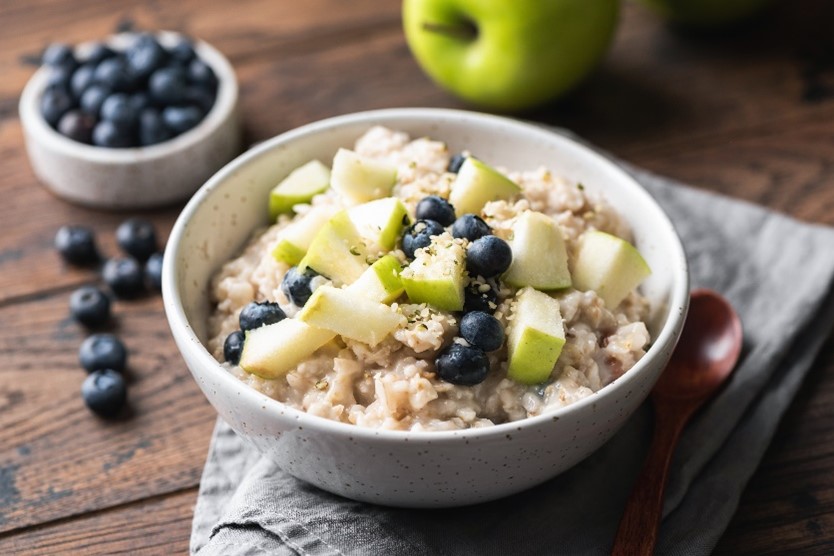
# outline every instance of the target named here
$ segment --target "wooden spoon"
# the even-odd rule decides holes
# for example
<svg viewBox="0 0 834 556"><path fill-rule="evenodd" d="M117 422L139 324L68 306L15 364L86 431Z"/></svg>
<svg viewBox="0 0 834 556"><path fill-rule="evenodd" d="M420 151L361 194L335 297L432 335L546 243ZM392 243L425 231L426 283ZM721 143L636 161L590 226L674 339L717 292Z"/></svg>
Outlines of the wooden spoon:
<svg viewBox="0 0 834 556"><path fill-rule="evenodd" d="M729 302L717 293L710 290L702 289L691 292L689 312L680 338L669 364L652 390L651 397L655 411L655 426L653 439L646 460L629 499L622 517L612 551L613 556L648 556L653 555L663 508L663 499L669 467L676 444L685 425L700 406L715 394L734 369L742 347L742 328L739 318Z"/></svg>

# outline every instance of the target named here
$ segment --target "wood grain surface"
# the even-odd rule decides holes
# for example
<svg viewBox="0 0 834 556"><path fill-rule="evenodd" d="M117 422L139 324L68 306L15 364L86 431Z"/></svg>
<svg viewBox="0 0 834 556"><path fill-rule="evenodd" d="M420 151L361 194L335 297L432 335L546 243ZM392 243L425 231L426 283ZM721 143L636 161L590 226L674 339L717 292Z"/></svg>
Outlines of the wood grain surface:
<svg viewBox="0 0 834 556"><path fill-rule="evenodd" d="M77 364L77 348L86 332L68 318L68 295L77 285L97 282L95 271L72 269L61 263L51 247L55 231L63 223L81 223L95 228L104 253L116 254L112 231L126 215L85 210L57 200L39 186L28 165L16 108L19 95L33 68L25 63L51 41L79 42L104 36L121 25L185 31L210 42L226 54L238 73L247 138L252 143L320 118L367 109L401 106L467 107L432 84L412 60L401 31L399 2L370 0L240 1L122 2L37 0L0 2L0 227L0 411L0 554L170 554L187 552L192 509L215 415L188 374L170 336L158 295L115 305L115 326L129 347L130 416L111 424L95 419L84 407L78 392L84 374ZM567 99L522 117L567 127L633 163L696 186L759 203L809 221L834 225L834 4L828 0L779 1L757 20L727 32L707 34L674 29L630 1L625 3L616 39L601 69ZM834 546L834 340L830 339L789 411L717 549L717 554L833 554ZM166 237L181 206L141 214L153 220Z"/></svg>

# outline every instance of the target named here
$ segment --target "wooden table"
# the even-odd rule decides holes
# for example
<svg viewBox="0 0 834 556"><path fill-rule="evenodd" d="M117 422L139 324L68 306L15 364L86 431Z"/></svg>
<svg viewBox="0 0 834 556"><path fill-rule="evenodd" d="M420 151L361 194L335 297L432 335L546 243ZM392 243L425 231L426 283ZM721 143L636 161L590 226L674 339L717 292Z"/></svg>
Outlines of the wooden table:
<svg viewBox="0 0 834 556"><path fill-rule="evenodd" d="M15 103L32 70L20 61L52 40L76 42L104 36L128 18L144 29L178 29L208 40L229 56L239 75L248 140L260 140L313 120L366 109L401 106L463 106L428 81L411 58L401 32L399 3L362 0L132 2L107 2L36 0L0 3L0 227L0 354L0 554L182 553L187 550L192 511L215 414L190 377L170 337L159 296L115 305L117 329L130 348L130 417L114 423L100 422L85 409L78 392L83 376L75 357L85 332L68 318L68 295L76 286L96 281L95 274L62 266L51 245L57 227L68 222L95 227L106 252L114 255L113 229L126 216L85 210L58 201L37 184L26 159ZM528 117L568 127L632 162L698 186L762 204L810 221L834 225L834 8L829 0L783 2L756 23L729 34L708 36L674 31L640 8L626 2L616 40L602 69L573 97ZM830 338L783 422L718 549L719 554L832 554L834 545L834 338ZM146 214L167 234L179 210L175 208Z"/></svg>

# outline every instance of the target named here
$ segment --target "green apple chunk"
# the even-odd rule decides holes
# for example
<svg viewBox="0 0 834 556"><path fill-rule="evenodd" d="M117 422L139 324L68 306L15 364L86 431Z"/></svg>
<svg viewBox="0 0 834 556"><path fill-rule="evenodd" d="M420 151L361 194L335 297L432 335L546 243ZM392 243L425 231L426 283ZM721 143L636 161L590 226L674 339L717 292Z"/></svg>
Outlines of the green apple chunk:
<svg viewBox="0 0 834 556"><path fill-rule="evenodd" d="M331 186L350 204L358 204L390 195L392 189L395 183L397 171L395 166L362 156L352 151L341 148L334 157L331 174Z"/></svg>
<svg viewBox="0 0 834 556"><path fill-rule="evenodd" d="M515 307L507 338L508 352L508 378L521 383L531 385L546 381L550 376L565 344L564 328L558 301L546 294L529 287L525 287L517 293Z"/></svg>
<svg viewBox="0 0 834 556"><path fill-rule="evenodd" d="M346 289L360 297L382 303L389 304L399 297L405 290L400 276L401 270L401 262L392 255L385 255L372 264L361 276Z"/></svg>
<svg viewBox="0 0 834 556"><path fill-rule="evenodd" d="M479 214L487 202L504 199L509 199L518 194L521 190L519 186L501 173L482 162L472 157L468 157L462 165L452 186L449 201L453 205L458 216L469 213Z"/></svg>
<svg viewBox="0 0 834 556"><path fill-rule="evenodd" d="M346 211L341 211L331 218L316 235L305 255L299 264L299 270L303 272L308 267L320 274L334 281L337 285L350 284L360 277L364 271L368 268L366 247L363 239L359 234L348 215Z"/></svg>
<svg viewBox="0 0 834 556"><path fill-rule="evenodd" d="M518 218L512 229L513 236L510 242L512 253L512 263L502 279L509 284L517 287L530 286L540 290L553 290L571 286L571 277L568 266L568 255L562 232L553 219L542 213L533 211L524 211Z"/></svg>
<svg viewBox="0 0 834 556"><path fill-rule="evenodd" d="M408 298L414 303L426 303L442 310L451 311L463 310L465 278L465 251L461 245L453 241L447 232L434 238L430 246L417 251L415 259L402 272L400 276Z"/></svg>
<svg viewBox="0 0 834 556"><path fill-rule="evenodd" d="M309 203L314 196L323 192L329 187L330 179L330 169L318 160L312 160L294 170L271 191L269 201L269 207L270 215L273 220L280 214L291 212L294 205L304 203Z"/></svg>
<svg viewBox="0 0 834 556"><path fill-rule="evenodd" d="M244 371L266 379L275 379L284 375L322 346L335 337L334 332L313 327L299 320L289 318L247 332L239 364Z"/></svg>
<svg viewBox="0 0 834 556"><path fill-rule="evenodd" d="M583 291L594 290L604 301L609 309L615 309L629 293L651 274L651 270L637 249L627 241L607 233L596 230L592 230L585 233L580 239L580 246L574 266L574 287Z"/></svg>
<svg viewBox="0 0 834 556"><path fill-rule="evenodd" d="M405 206L400 199L393 197L387 197L362 204L349 209L348 213L353 223L361 235L384 251L390 251L394 248L403 228L408 225L410 221Z"/></svg>
<svg viewBox="0 0 834 556"><path fill-rule="evenodd" d="M329 219L333 217L339 209L332 206L315 206L302 216L298 216L296 220L287 226L279 233L278 240L272 252L274 258L289 265L297 265L305 255L315 237Z"/></svg>
<svg viewBox="0 0 834 556"><path fill-rule="evenodd" d="M406 318L389 306L363 297L346 289L339 289L328 285L317 288L304 307L295 317L299 320L317 328L329 330L343 337L362 342L374 347L404 322Z"/></svg>

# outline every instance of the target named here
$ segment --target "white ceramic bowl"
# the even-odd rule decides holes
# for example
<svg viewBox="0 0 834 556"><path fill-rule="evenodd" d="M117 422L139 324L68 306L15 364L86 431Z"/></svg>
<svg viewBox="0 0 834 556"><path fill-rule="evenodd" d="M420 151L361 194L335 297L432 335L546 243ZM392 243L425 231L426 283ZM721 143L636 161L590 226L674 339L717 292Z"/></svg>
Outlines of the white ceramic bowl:
<svg viewBox="0 0 834 556"><path fill-rule="evenodd" d="M195 195L180 216L168 240L163 275L164 306L176 342L196 381L221 416L244 438L294 476L347 498L402 507L438 507L462 505L495 499L532 487L566 470L593 452L613 435L646 397L668 360L683 326L688 300L688 274L684 252L671 223L652 198L619 167L580 144L543 129L504 118L460 111L432 109L397 109L359 113L310 124L268 140L223 168ZM339 146L349 146L371 126L378 124L447 142L454 152L467 147L488 162L516 169L533 169L543 164L591 189L601 189L632 225L637 244L654 271L641 290L652 302L650 326L654 342L647 354L630 371L600 391L569 406L543 415L492 427L449 432L411 432L370 430L317 417L292 409L248 387L224 370L204 348L210 307L208 286L211 275L225 262L237 254L255 228L267 223L267 191L293 168L313 158L329 161Z"/></svg>
<svg viewBox="0 0 834 556"><path fill-rule="evenodd" d="M50 68L41 68L30 78L21 96L19 111L31 167L40 181L56 195L68 201L95 208L114 209L135 209L162 206L186 199L220 168L241 151L240 121L238 111L238 84L232 67L223 55L205 42L197 41L194 46L198 56L214 70L219 82L215 105L196 127L168 141L147 147L116 149L91 146L68 139L50 127L40 114L39 101L47 84ZM128 46L136 35L127 33L110 37L106 42L120 51ZM180 35L170 32L161 32L156 35L163 45L173 44ZM76 47L76 52L82 59L90 43Z"/></svg>

